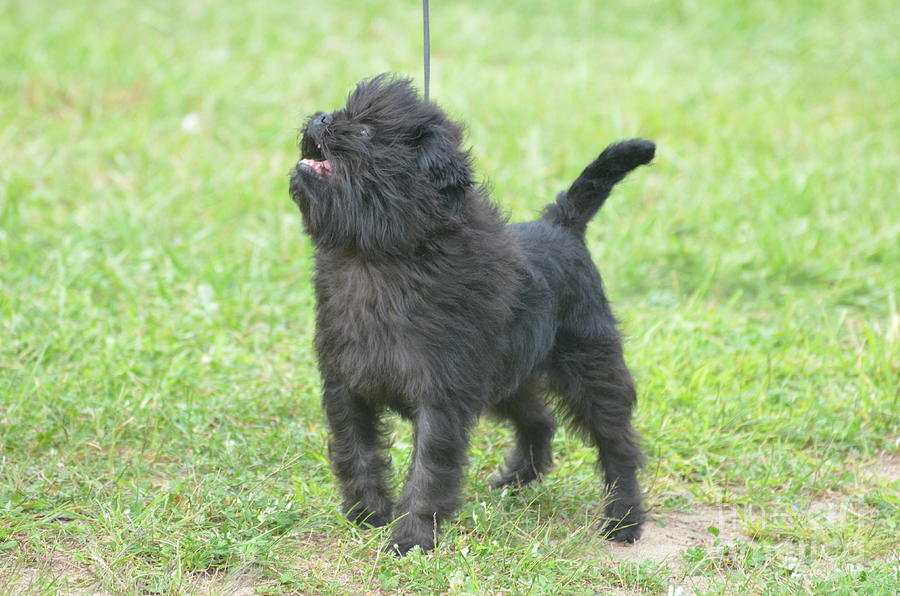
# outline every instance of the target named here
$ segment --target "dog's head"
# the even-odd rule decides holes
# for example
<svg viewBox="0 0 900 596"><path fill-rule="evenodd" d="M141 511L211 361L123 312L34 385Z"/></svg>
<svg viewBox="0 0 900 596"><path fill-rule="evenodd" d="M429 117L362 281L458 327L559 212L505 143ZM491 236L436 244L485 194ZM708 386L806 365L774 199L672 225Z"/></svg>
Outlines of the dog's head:
<svg viewBox="0 0 900 596"><path fill-rule="evenodd" d="M454 221L472 185L472 170L468 153L461 149L462 129L438 107L421 99L409 80L385 74L360 82L350 94L345 108L329 113L318 112L309 117L302 129L300 143L301 157L292 174L290 188L291 196L302 212L306 230L318 247L355 249L365 253L402 253L413 249L429 234Z"/></svg>

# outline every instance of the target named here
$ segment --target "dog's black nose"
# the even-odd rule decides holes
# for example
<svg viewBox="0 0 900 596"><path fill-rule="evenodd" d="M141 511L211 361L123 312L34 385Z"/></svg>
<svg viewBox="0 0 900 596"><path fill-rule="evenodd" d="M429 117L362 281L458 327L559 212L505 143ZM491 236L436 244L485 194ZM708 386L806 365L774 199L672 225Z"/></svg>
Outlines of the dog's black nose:
<svg viewBox="0 0 900 596"><path fill-rule="evenodd" d="M327 113L323 113L318 119L318 123L324 126L330 125L333 121L333 116Z"/></svg>

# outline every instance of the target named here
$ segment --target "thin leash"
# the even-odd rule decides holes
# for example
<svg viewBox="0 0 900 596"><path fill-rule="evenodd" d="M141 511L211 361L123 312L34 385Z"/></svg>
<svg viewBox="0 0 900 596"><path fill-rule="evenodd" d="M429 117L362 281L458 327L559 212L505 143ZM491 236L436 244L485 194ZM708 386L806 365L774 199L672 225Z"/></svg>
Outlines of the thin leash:
<svg viewBox="0 0 900 596"><path fill-rule="evenodd" d="M423 0L423 20L424 42L424 99L427 103L429 100L430 72L430 44L429 21L429 5L428 0Z"/></svg>

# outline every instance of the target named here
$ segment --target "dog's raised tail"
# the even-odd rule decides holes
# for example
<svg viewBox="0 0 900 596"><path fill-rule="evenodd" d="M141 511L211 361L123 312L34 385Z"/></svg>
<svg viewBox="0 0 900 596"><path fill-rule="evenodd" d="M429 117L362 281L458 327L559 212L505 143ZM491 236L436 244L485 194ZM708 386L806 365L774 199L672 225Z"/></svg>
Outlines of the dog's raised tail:
<svg viewBox="0 0 900 596"><path fill-rule="evenodd" d="M655 143L644 139L631 139L609 145L581 174L572 184L567 191L560 192L557 196L556 203L548 205L544 211L543 220L571 229L580 235L584 233L587 224L602 206L615 185L634 169L651 161L655 153Z"/></svg>

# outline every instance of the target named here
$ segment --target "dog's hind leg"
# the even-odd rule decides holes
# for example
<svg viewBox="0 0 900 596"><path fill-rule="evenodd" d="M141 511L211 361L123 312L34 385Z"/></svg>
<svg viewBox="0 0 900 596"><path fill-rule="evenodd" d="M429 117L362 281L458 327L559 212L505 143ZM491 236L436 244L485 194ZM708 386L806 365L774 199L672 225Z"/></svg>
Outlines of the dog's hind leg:
<svg viewBox="0 0 900 596"><path fill-rule="evenodd" d="M493 488L501 488L507 486L523 486L547 472L552 465L552 450L551 441L556 429L555 416L542 397L540 390L536 382L528 380L518 390L491 408L491 413L511 421L516 434L516 444L512 452L506 457L504 469L490 481Z"/></svg>
<svg viewBox="0 0 900 596"><path fill-rule="evenodd" d="M475 418L458 408L426 406L420 408L414 418L414 449L412 461L397 509L397 520L392 533L389 549L403 556L412 548L418 545L425 551L431 550L434 546L439 526L458 506L460 487L466 460L470 428Z"/></svg>
<svg viewBox="0 0 900 596"><path fill-rule="evenodd" d="M552 389L558 393L573 427L586 436L599 449L599 464L603 471L610 500L605 511L606 522L603 530L609 539L622 542L633 542L639 538L645 514L636 474L642 462L639 439L631 424L632 410L637 400L633 380L623 358L621 343L617 333L607 325L599 323L591 333L586 333L583 327L576 332L564 329L560 330L552 358L550 377Z"/></svg>
<svg viewBox="0 0 900 596"><path fill-rule="evenodd" d="M392 502L385 478L389 466L386 451L379 411L364 400L337 385L326 382L323 397L323 405L331 432L329 444L329 455L344 497L343 509L348 518L355 523L376 526L386 525L391 519Z"/></svg>

